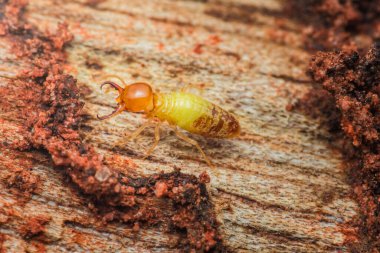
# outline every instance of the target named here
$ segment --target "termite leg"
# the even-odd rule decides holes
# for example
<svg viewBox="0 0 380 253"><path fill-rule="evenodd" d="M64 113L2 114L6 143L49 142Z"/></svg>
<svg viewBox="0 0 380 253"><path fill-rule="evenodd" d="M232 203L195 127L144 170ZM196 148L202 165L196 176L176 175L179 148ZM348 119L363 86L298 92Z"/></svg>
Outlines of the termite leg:
<svg viewBox="0 0 380 253"><path fill-rule="evenodd" d="M177 136L179 138L192 145L196 147L202 155L206 162L211 168L215 168L215 167L211 162L196 140L194 140L185 135L178 131L178 129L174 127L172 127L175 132L175 133Z"/></svg>
<svg viewBox="0 0 380 253"><path fill-rule="evenodd" d="M138 136L148 127L154 124L153 122L149 121L145 123L137 129L131 134L127 137L129 140L133 140L134 139Z"/></svg>
<svg viewBox="0 0 380 253"><path fill-rule="evenodd" d="M150 156L150 155L154 150L158 144L160 140L160 125L158 122L155 127L155 140L153 144L150 148L146 153L146 155L142 158L145 159Z"/></svg>
<svg viewBox="0 0 380 253"><path fill-rule="evenodd" d="M146 128L154 124L152 121L148 121L146 122L132 133L130 134L126 137L128 141L132 140L139 136ZM124 139L119 141L112 147L120 146L124 146L126 143L126 141Z"/></svg>

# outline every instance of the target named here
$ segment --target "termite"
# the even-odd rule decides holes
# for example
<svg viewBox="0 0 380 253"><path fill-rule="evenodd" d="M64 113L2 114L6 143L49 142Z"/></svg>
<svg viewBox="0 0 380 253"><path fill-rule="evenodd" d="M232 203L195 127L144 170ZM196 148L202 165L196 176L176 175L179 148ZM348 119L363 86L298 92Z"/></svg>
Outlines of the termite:
<svg viewBox="0 0 380 253"><path fill-rule="evenodd" d="M116 99L118 106L111 114L103 116L96 115L99 120L108 119L124 111L135 113L142 113L146 115L149 120L141 126L130 135L130 139L134 139L146 128L155 124L155 140L153 144L147 152L145 157L149 156L153 151L159 142L160 138L160 123L167 122L174 131L177 137L197 148L209 166L213 167L211 162L197 142L189 137L178 131L177 126L193 134L214 138L230 138L237 137L240 133L240 123L235 115L208 101L200 96L187 92L183 89L179 91L166 93L154 92L152 88L149 84L142 82L138 82L127 85L120 77L112 76L117 78L124 84L124 89L116 83L111 81L106 81L101 84L101 90L105 85L109 85L118 91L119 95Z"/></svg>

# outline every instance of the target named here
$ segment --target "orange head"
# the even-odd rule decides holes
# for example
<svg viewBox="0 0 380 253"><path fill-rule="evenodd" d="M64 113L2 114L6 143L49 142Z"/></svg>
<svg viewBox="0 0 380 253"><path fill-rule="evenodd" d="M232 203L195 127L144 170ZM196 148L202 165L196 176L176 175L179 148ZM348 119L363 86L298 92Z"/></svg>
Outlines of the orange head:
<svg viewBox="0 0 380 253"><path fill-rule="evenodd" d="M115 83L110 81L106 81L101 85L101 89L104 85L109 84L119 92L119 96L115 99L118 104L118 108L115 111L108 115L97 118L101 120L109 118L118 114L125 110L131 112L151 112L154 108L154 104L153 100L154 96L153 91L150 85L146 83L135 83L128 85L123 89L119 85Z"/></svg>

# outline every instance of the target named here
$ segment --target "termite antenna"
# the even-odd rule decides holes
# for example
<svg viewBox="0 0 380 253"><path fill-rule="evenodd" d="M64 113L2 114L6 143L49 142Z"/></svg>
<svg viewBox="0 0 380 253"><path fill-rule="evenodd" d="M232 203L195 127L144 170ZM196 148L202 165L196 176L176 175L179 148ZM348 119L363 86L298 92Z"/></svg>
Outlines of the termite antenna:
<svg viewBox="0 0 380 253"><path fill-rule="evenodd" d="M112 113L108 115L102 116L97 115L97 117L99 120L103 120L108 119L114 116L115 116L123 111L125 108L124 104L119 104L119 105Z"/></svg>

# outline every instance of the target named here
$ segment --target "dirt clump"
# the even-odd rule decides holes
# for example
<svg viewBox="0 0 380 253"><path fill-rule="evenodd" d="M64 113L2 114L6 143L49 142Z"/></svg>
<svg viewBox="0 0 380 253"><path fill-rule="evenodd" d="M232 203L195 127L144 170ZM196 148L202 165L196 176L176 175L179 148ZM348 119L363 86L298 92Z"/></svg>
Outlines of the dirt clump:
<svg viewBox="0 0 380 253"><path fill-rule="evenodd" d="M309 49L317 51L320 50L328 50L341 49L343 45L360 46L358 48L367 49L371 46L372 42L380 39L380 0L364 0L360 1L350 0L293 0L286 3L285 9L289 17L307 25L303 30L304 36L305 46Z"/></svg>
<svg viewBox="0 0 380 253"><path fill-rule="evenodd" d="M292 13L298 13L296 20L304 23L305 47L312 50L314 54L311 60L308 74L315 83L307 95L288 108L299 110L310 116L320 118L322 125L326 126L334 135L332 143L340 143L339 147L347 159L349 166L348 170L349 179L353 187L353 196L359 203L361 214L358 224L360 228L362 243L358 244L346 242L353 245L351 251L358 252L380 251L380 201L380 143L379 139L380 123L380 106L379 102L380 90L380 46L378 42L380 38L380 1L328 0L315 0L301 1L293 0L287 6L287 12Z"/></svg>
<svg viewBox="0 0 380 253"><path fill-rule="evenodd" d="M375 44L366 55L360 56L357 51L347 50L349 51L317 53L313 58L310 65L310 73L314 81L322 84L323 88L330 93L340 114L340 125L345 135L353 145L349 149L345 149L345 153L351 164L350 175L350 179L353 185L356 198L360 205L363 218L361 227L366 235L370 237L374 247L380 247L377 243L380 239L380 205L379 201L380 197L380 140L379 142L380 121L380 44Z"/></svg>
<svg viewBox="0 0 380 253"><path fill-rule="evenodd" d="M8 185L6 185L10 188L15 188L23 192L27 193L31 193L35 192L38 186L40 180L38 176L34 175L31 171L31 169L21 169L21 168L17 170L14 170L12 174L7 180Z"/></svg>
<svg viewBox="0 0 380 253"><path fill-rule="evenodd" d="M38 216L36 217L32 217L27 219L26 223L20 228L20 233L24 238L29 239L33 237L42 236L45 231L45 225L50 221L50 217Z"/></svg>

